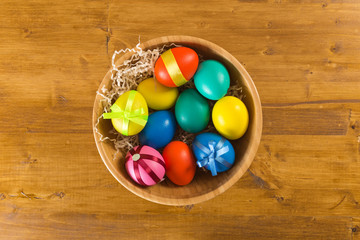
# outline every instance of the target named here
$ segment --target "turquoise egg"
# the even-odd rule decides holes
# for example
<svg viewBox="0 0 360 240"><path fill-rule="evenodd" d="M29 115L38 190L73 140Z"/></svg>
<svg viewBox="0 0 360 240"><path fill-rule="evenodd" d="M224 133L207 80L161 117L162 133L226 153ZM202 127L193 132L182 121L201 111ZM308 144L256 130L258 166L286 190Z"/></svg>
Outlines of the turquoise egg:
<svg viewBox="0 0 360 240"><path fill-rule="evenodd" d="M215 60L207 60L199 64L198 70L194 76L194 82L197 90L205 97L211 100L218 100L224 96L225 96L230 86L230 77L228 72L225 66L219 62Z"/></svg>
<svg viewBox="0 0 360 240"><path fill-rule="evenodd" d="M187 89L181 93L177 100L175 107L175 116L178 123L182 129L188 132L192 133L196 133L201 131L206 128L208 124L210 116L210 108L208 103L206 99L202 96L194 89Z"/></svg>

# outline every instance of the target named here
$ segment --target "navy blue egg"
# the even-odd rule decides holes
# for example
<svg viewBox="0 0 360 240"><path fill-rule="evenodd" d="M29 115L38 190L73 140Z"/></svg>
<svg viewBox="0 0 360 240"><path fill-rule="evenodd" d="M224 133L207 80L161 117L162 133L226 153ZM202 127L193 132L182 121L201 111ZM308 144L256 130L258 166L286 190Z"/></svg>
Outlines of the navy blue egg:
<svg viewBox="0 0 360 240"><path fill-rule="evenodd" d="M215 163L215 171L212 171L213 176L217 175L217 173L226 171L234 164L235 158L235 153L234 149L232 145L228 140L217 134L213 133L203 133L196 136L193 142L192 147L195 156L197 160L197 165L200 167L205 167L206 169L211 171L211 167L209 162L211 158L211 154Z"/></svg>
<svg viewBox="0 0 360 240"><path fill-rule="evenodd" d="M147 123L144 128L139 134L139 140L141 145L146 145L158 149L166 146L173 139L176 129L176 122L174 114L172 112L163 110L165 111L157 111L149 115Z"/></svg>

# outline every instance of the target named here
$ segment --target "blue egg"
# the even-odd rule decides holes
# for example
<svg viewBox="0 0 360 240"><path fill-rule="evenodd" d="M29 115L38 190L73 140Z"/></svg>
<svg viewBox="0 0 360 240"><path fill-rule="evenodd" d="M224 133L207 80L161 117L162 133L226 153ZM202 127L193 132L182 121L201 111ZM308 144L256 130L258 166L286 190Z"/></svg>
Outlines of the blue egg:
<svg viewBox="0 0 360 240"><path fill-rule="evenodd" d="M221 136L217 134L213 133L203 133L196 136L192 144L192 148L195 156L197 160L197 165L200 167L205 167L208 171L209 169L214 177L218 173L223 172L231 168L234 163L235 159L235 152L233 147L229 141Z"/></svg>
<svg viewBox="0 0 360 240"><path fill-rule="evenodd" d="M152 147L156 149L161 148L165 146L170 143L174 136L176 129L176 122L175 117L173 113L169 111L157 111L149 115L147 123L144 128L139 134L139 140L141 145L146 145Z"/></svg>

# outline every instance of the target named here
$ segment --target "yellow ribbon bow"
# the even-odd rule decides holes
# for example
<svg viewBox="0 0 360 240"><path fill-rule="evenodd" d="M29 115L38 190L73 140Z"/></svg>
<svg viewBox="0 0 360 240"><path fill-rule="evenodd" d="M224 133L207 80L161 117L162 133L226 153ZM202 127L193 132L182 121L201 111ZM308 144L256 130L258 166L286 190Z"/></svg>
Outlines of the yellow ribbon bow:
<svg viewBox="0 0 360 240"><path fill-rule="evenodd" d="M111 107L111 112L109 113L103 113L103 118L106 119L110 119L114 118L123 119L123 124L121 128L121 134L128 136L128 132L129 124L130 121L142 126L145 126L147 122L149 116L145 115L144 116L145 110L142 108L131 110L137 91L130 91L129 96L127 100L125 109L123 109L118 105L115 102Z"/></svg>

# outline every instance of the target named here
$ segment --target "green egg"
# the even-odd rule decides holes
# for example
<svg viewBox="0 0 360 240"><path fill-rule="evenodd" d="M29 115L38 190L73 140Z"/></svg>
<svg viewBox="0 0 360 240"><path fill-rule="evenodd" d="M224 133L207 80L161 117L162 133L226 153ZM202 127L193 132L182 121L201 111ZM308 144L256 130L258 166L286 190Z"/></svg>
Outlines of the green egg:
<svg viewBox="0 0 360 240"><path fill-rule="evenodd" d="M225 66L221 63L215 60L206 60L200 64L196 73L194 76L194 82L197 90L205 97L211 100L218 100L225 96L230 86L230 77L228 72Z"/></svg>
<svg viewBox="0 0 360 240"><path fill-rule="evenodd" d="M201 131L206 128L208 124L210 116L210 108L208 103L206 99L202 96L194 89L187 89L181 93L177 100L175 107L175 113L176 119L181 128L186 131L192 133L196 133Z"/></svg>

